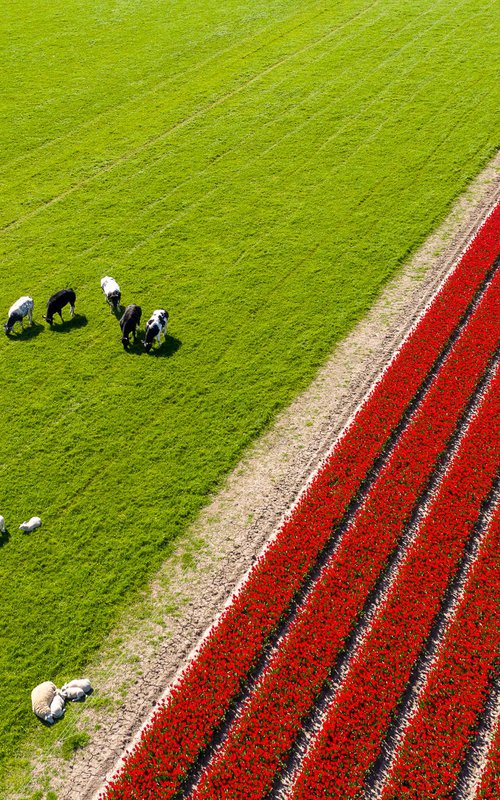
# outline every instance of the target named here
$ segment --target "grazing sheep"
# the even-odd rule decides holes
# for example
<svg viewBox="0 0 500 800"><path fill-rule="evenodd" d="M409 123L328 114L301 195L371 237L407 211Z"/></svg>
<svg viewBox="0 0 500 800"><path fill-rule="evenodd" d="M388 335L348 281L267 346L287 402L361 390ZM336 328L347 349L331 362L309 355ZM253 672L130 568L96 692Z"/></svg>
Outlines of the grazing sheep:
<svg viewBox="0 0 500 800"><path fill-rule="evenodd" d="M43 318L47 321L49 325L53 325L53 318L55 313L59 314L62 323L63 320L62 313L62 308L68 304L70 305L70 312L72 319L74 316L74 310L76 299L76 293L71 289L62 289L51 296L47 303L47 312Z"/></svg>
<svg viewBox="0 0 500 800"><path fill-rule="evenodd" d="M33 689L31 693L32 709L35 714L42 720L50 724L54 723L54 716L51 710L51 705L58 692L57 688L53 682L49 681L45 681Z"/></svg>
<svg viewBox="0 0 500 800"><path fill-rule="evenodd" d="M26 532L31 532L37 528L41 526L41 517L35 516L30 518L28 522L24 522L19 526L19 530Z"/></svg>
<svg viewBox="0 0 500 800"><path fill-rule="evenodd" d="M151 317L146 324L144 346L146 352L150 352L155 336L158 344L158 347L160 344L160 335L162 331L166 341L166 330L169 317L168 312L163 309L159 309L154 311Z"/></svg>
<svg viewBox="0 0 500 800"><path fill-rule="evenodd" d="M28 296L21 296L10 308L8 314L8 320L4 327L5 332L8 336L12 330L16 322L20 322L23 330L24 330L23 317L28 316L30 327L32 324L32 319L34 304L34 302L32 298Z"/></svg>
<svg viewBox="0 0 500 800"><path fill-rule="evenodd" d="M111 276L106 276L101 279L101 286L106 298L106 299L110 306L110 313L118 309L121 297L121 291L117 282Z"/></svg>
<svg viewBox="0 0 500 800"><path fill-rule="evenodd" d="M0 516L0 531L1 533L5 533L6 531L6 527L4 518L1 514Z"/></svg>
<svg viewBox="0 0 500 800"><path fill-rule="evenodd" d="M134 343L136 339L136 330L139 326L142 313L141 307L134 304L132 304L127 306L123 315L120 320L120 326L122 334L122 343L125 350L129 347L129 337L131 333L133 335Z"/></svg>
<svg viewBox="0 0 500 800"><path fill-rule="evenodd" d="M65 699L58 689L56 694L50 705L50 712L54 719L59 719L64 715L65 707Z"/></svg>

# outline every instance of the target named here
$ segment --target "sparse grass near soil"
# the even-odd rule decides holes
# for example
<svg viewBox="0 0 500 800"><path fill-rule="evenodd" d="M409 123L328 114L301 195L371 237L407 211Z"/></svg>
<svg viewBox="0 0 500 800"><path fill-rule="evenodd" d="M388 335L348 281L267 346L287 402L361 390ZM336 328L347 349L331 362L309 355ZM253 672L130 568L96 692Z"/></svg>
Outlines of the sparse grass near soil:
<svg viewBox="0 0 500 800"><path fill-rule="evenodd" d="M1 316L22 293L35 296L35 327L0 341L2 371L0 509L9 526L0 546L0 758L11 771L17 749L37 725L30 708L30 688L48 678L59 684L80 674L124 608L170 552L170 548L251 441L311 378L334 345L368 309L381 287L445 214L452 201L498 147L495 12L494 3L409 0L348 1L332 4L272 0L247 2L108 0L90 4L71 0L42 3L8 0L3 9L1 194ZM171 315L168 341L158 352L122 351L117 321L105 306L98 281L109 273L122 285L123 301L142 304L144 323L153 308L166 307ZM67 285L77 290L77 318L49 330L41 318L48 295ZM16 527L34 513L42 516L43 528L25 536Z"/></svg>
<svg viewBox="0 0 500 800"><path fill-rule="evenodd" d="M83 748L90 742L91 738L88 733L83 732L70 736L62 743L61 750L62 756L67 760L69 760L77 750Z"/></svg>

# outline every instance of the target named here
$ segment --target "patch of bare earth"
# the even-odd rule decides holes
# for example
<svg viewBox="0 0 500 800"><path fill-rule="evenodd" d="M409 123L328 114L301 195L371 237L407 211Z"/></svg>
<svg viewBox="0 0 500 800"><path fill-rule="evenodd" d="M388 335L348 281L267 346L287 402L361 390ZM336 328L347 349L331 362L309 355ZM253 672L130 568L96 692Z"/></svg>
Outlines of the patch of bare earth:
<svg viewBox="0 0 500 800"><path fill-rule="evenodd" d="M131 746L169 685L185 666L198 645L282 520L349 420L462 253L483 220L500 199L500 153L454 205L447 219L383 292L371 310L335 350L310 387L279 415L272 429L255 444L227 480L224 489L211 501L137 604L122 622L87 672L96 690L94 697L83 706L69 708L70 725L62 729L62 738L68 739L77 729L88 733L92 740L69 761L61 759L60 742L49 751L32 755L33 778L23 789L24 796L43 786L56 792L58 800L89 800L96 797L106 781L118 767L121 756Z"/></svg>

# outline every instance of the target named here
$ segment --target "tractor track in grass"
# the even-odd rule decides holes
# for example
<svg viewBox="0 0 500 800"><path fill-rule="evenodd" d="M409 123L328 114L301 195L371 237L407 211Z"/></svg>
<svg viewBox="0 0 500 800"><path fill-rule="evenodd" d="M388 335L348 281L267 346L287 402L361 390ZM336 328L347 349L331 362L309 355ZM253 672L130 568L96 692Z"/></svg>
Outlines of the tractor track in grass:
<svg viewBox="0 0 500 800"><path fill-rule="evenodd" d="M168 597L176 596L187 601L179 617L170 618L166 615L161 623L150 622L130 635L124 651L132 657L140 652L140 661L125 700L116 690L136 669L123 653L121 664L102 656L102 661L91 666L91 676L102 692L113 696L118 707L110 711L83 709L83 716L94 741L67 766L57 763L58 776L52 779L60 800L89 798L97 793L106 774L110 774L117 759L177 671L184 665L199 636L221 608L233 588L240 580L313 470L322 459L376 377L405 337L488 212L497 203L500 193L499 157L470 192L468 209L459 204L454 213L455 220L438 239L434 238L384 293L369 316L338 349L313 386L279 421L275 429L253 448L253 452L229 480L227 488L204 513L193 535L203 531L208 550L196 556L197 569L182 570L182 550L189 551L189 540L180 546L177 555L152 587L152 604L158 611ZM147 641L152 635L160 644L156 655ZM423 282L419 273L424 263L430 269ZM438 246L447 248L439 257L431 255ZM35 774L40 776L45 768L42 757ZM95 723L102 726L99 731L94 731Z"/></svg>

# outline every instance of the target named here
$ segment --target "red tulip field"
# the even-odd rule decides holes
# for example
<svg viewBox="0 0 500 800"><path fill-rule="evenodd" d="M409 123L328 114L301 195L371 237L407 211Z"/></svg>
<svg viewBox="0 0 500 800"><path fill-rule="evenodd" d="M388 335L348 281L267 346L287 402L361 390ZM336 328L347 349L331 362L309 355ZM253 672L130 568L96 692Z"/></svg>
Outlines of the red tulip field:
<svg viewBox="0 0 500 800"><path fill-rule="evenodd" d="M500 674L500 208L496 206L294 506L146 727L103 793L100 800L194 800L364 798L368 800L494 798L500 797L500 732L498 722Z"/></svg>

